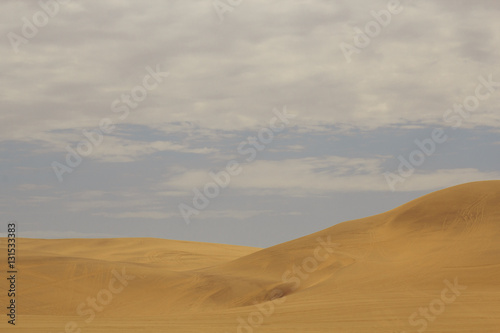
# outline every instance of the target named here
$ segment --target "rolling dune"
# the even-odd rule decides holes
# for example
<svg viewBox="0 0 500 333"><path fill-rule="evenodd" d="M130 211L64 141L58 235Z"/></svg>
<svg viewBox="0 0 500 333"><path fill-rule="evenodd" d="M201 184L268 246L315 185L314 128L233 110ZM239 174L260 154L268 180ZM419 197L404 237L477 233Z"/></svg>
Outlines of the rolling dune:
<svg viewBox="0 0 500 333"><path fill-rule="evenodd" d="M154 239L74 239L60 240L18 239L18 269L17 326L8 325L5 318L0 324L1 332L221 332L364 332L407 332L500 332L500 180L465 184L432 193L382 214L338 224L319 232L265 249L226 245ZM8 304L5 291L1 296L1 304ZM5 239L1 239L1 251L6 254Z"/></svg>

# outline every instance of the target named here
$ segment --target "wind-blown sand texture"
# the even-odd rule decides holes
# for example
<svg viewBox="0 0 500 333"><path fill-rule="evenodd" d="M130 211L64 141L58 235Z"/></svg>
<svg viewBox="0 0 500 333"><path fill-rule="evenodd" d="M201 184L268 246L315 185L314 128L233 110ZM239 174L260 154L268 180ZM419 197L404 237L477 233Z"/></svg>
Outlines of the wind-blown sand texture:
<svg viewBox="0 0 500 333"><path fill-rule="evenodd" d="M354 332L359 333L428 332L499 333L500 327L500 180L466 184L435 192L379 215L337 224L323 231L265 249L226 245L154 239L68 239L62 240L18 239L17 326L7 325L7 294L3 291L0 299L4 314L0 326L0 332L46 333L75 332L227 332ZM97 298L106 305L96 302L97 311L88 304L88 299ZM6 241L2 238L0 251L6 255Z"/></svg>

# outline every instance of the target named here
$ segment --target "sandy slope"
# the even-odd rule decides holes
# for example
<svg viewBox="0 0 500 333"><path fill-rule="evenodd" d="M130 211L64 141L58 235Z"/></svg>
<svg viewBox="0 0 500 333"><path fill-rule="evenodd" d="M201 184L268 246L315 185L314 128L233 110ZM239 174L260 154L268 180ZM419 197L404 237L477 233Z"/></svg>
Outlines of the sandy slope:
<svg viewBox="0 0 500 333"><path fill-rule="evenodd" d="M17 327L11 330L3 320L0 324L1 331L36 332L64 332L66 324L71 332L130 332L446 332L500 332L500 180L467 184L432 193L381 215L343 223L305 237L262 250L235 246L150 239L62 240L39 240L25 239L20 241L19 314ZM95 297L108 304L100 306L98 300L95 311L87 300ZM0 299L5 304L5 294Z"/></svg>

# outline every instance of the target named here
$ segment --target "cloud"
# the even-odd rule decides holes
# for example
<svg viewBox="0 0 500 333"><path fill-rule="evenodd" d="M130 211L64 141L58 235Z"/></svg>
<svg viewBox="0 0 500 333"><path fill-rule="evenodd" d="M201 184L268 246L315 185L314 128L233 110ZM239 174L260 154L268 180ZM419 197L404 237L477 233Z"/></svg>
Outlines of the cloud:
<svg viewBox="0 0 500 333"><path fill-rule="evenodd" d="M17 190L22 191L28 191L45 190L50 189L51 187L47 185L31 184L21 184L17 186Z"/></svg>
<svg viewBox="0 0 500 333"><path fill-rule="evenodd" d="M373 17L371 12L387 8L387 0L340 1L314 0L243 1L220 23L211 1L183 0L141 2L130 0L72 2L60 6L60 12L16 53L6 37L0 43L0 91L2 106L0 117L0 179L2 214L30 218L52 225L55 214L75 229L83 225L127 218L161 220L177 215L177 199L192 196L192 190L212 181L208 174L238 155L238 144L270 123L274 109L286 108L298 117L239 175L232 178L227 198L203 213L216 219L233 217L259 223L272 213L266 204L278 203L273 211L280 215L289 210L283 202L295 201L304 206L328 194L359 193L375 199L381 192L390 191L383 174L400 153L414 149L413 140L426 136L434 128L452 125L442 120L445 112L475 92L480 74L500 82L500 27L498 3L492 0L470 1L404 1L404 10L347 64L339 44L350 43ZM431 159L396 189L403 192L428 191L469 181L497 178L495 154L480 155L477 146L491 151L500 129L500 92L495 93L464 121L459 131L446 130L451 139ZM97 129L102 118L109 118L117 128L86 158L94 163L83 163L59 183L52 170L51 161L65 162L67 145L74 147L85 138L81 131ZM41 8L38 1L19 0L0 3L0 34L21 33L24 17L29 19ZM148 67L171 73L124 117L111 106L143 83ZM394 203L403 195L393 194ZM256 202L246 200L257 195Z"/></svg>
<svg viewBox="0 0 500 333"><path fill-rule="evenodd" d="M232 177L229 187L253 195L273 195L296 196L320 195L335 192L372 191L389 191L390 189L383 174L386 171L382 168L386 158L349 158L334 156L320 158L312 158L290 159L278 161L258 161L246 166L241 174ZM484 172L471 168L455 169L418 171L395 188L399 191L428 191L455 185L459 183L500 178L500 172ZM193 188L203 188L204 184L213 181L205 170L186 170L186 171L167 180L163 186L173 189L189 192Z"/></svg>
<svg viewBox="0 0 500 333"><path fill-rule="evenodd" d="M117 117L110 109L112 102L142 82L146 66L159 65L172 73L126 120L128 124L145 125L167 131L168 124L180 120L194 123L205 129L233 131L259 127L267 122L272 108L286 105L302 117L297 125L313 132L318 125L344 125L372 129L400 124L440 124L445 110L473 92L478 75L491 73L500 54L500 24L496 18L498 6L474 4L475 14L464 16L456 8L443 14L442 7L452 8L451 1L440 4L424 2L409 6L348 66L338 44L351 41L356 26L361 27L371 19L370 9L384 9L387 3L329 3L322 1L281 2L271 5L258 0L241 6L220 26L211 4L203 1L140 4L130 1L98 3L80 3L61 6L61 12L16 56L6 41L0 46L4 55L0 61L4 79L1 85L4 107L11 111L1 114L0 140L42 140L51 142L61 136L52 132L62 128L95 128L102 117ZM20 30L23 16L29 16L40 8L28 1L19 1L19 6L8 5L12 11L3 11L0 28L3 33ZM491 112L476 118L469 126L500 126L499 112ZM496 108L499 100L495 98L483 103L477 114ZM486 61L492 66L488 69L480 64ZM472 6L461 2L461 9ZM412 38L411 48L408 47L408 38Z"/></svg>
<svg viewBox="0 0 500 333"><path fill-rule="evenodd" d="M263 190L266 195L272 192L288 195L290 194L301 195L324 193L333 191L374 190L380 190L384 185L385 181L380 175L382 159L347 158L334 156L319 158L311 158L289 159L277 161L256 161L249 165L243 165L243 173L232 177L229 187L233 189L250 190L254 193L260 193L254 190ZM165 182L164 186L172 189L189 191L195 187L201 187L208 182L212 182L207 170L188 170L172 177Z"/></svg>
<svg viewBox="0 0 500 333"><path fill-rule="evenodd" d="M208 154L217 152L217 149L207 147L199 148L191 148L182 144L178 144L166 141L141 142L114 137L107 137L104 142L100 145L90 157L104 162L129 162L136 161L138 158L158 152L176 152L198 154Z"/></svg>
<svg viewBox="0 0 500 333"><path fill-rule="evenodd" d="M300 152L304 151L306 147L303 145L298 144L296 145L291 145L285 146L281 148L271 148L267 151L274 152Z"/></svg>
<svg viewBox="0 0 500 333"><path fill-rule="evenodd" d="M32 231L28 230L24 231L18 233L17 237L26 238L56 239L58 238L62 239L69 238L110 238L117 237L119 236L111 234L95 233L84 233L72 231L68 231L46 230L42 231L40 230L36 230ZM0 237L7 237L2 235L0 232Z"/></svg>
<svg viewBox="0 0 500 333"><path fill-rule="evenodd" d="M95 212L110 211L116 213L120 213L134 209L141 211L157 208L158 202L147 197L146 193L139 191L118 191L114 192L88 191L80 191L70 195L69 200L64 203L65 209L70 212Z"/></svg>
<svg viewBox="0 0 500 333"><path fill-rule="evenodd" d="M112 212L97 212L92 215L98 216L102 216L110 218L116 218L120 219L122 218L145 219L162 220L166 220L173 217L177 217L180 215L177 213L171 213L160 211L142 211L127 211L114 213Z"/></svg>
<svg viewBox="0 0 500 333"><path fill-rule="evenodd" d="M269 216L297 216L303 214L300 212L294 211L278 212L270 210L207 210L202 213L198 218L205 219L221 219L226 218L234 220L245 220L256 217Z"/></svg>

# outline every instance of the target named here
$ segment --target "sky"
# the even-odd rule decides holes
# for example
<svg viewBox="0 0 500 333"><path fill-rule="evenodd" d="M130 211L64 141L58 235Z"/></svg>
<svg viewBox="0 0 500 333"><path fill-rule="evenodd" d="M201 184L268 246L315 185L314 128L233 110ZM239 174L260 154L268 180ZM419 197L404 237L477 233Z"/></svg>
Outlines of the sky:
<svg viewBox="0 0 500 333"><path fill-rule="evenodd" d="M321 230L341 222L382 213L425 194L462 183L499 178L500 118L498 107L500 100L500 3L492 0L469 1L287 0L221 0L117 1L8 0L0 2L0 232L5 234L8 221L17 221L18 237L46 238L147 237L267 247Z"/></svg>

